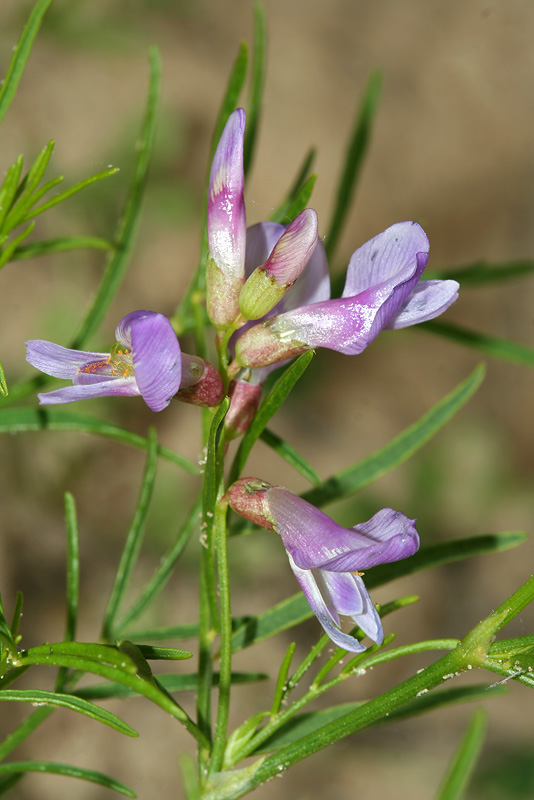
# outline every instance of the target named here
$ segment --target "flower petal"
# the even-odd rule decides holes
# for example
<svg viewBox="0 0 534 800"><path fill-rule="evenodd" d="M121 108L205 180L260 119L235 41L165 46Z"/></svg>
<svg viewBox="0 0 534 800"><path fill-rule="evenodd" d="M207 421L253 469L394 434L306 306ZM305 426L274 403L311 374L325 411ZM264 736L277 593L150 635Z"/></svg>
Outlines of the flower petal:
<svg viewBox="0 0 534 800"><path fill-rule="evenodd" d="M432 280L428 281L419 281L412 291L407 300L397 313L392 316L385 327L391 329L399 329L433 319L438 316L457 300L459 285L455 280Z"/></svg>
<svg viewBox="0 0 534 800"><path fill-rule="evenodd" d="M207 230L210 256L226 277L239 278L244 274L244 267L246 240L246 220L244 198L243 148L245 127L245 112L240 107L230 115L217 146L210 173L207 210Z"/></svg>
<svg viewBox="0 0 534 800"><path fill-rule="evenodd" d="M116 332L118 340L126 344L130 341L133 355L133 366L135 378L141 394L149 407L155 411L160 411L167 406L180 387L181 373L181 354L179 342L169 320L162 314L146 311L138 311L127 315L119 324Z"/></svg>
<svg viewBox="0 0 534 800"><path fill-rule="evenodd" d="M342 632L337 626L336 621L328 607L320 591L314 575L311 570L303 570L296 565L288 551L288 556L291 567L312 610L325 631L331 640L337 645L348 651L358 653L362 652L367 648L358 641L358 640L351 636Z"/></svg>
<svg viewBox="0 0 534 800"><path fill-rule="evenodd" d="M391 509L382 509L367 522L359 525L352 529L347 529L335 522L322 511L281 487L271 487L266 493L266 501L275 529L281 537L285 547L292 556L297 566L303 569L318 568L338 572L353 572L379 564L394 561L412 555L419 548L419 539L415 527L415 521Z"/></svg>
<svg viewBox="0 0 534 800"><path fill-rule="evenodd" d="M39 393L38 397L41 405L48 405L73 402L97 397L110 396L138 396L140 393L134 378L114 378L109 380L91 384L83 384L68 386L46 393Z"/></svg>
<svg viewBox="0 0 534 800"><path fill-rule="evenodd" d="M31 340L26 342L27 350L26 360L38 369L47 374L57 378L72 379L79 369L92 361L100 361L108 358L109 353L101 353L69 349L45 340Z"/></svg>
<svg viewBox="0 0 534 800"><path fill-rule="evenodd" d="M320 575L325 587L325 594L329 596L337 613L349 617L377 644L381 644L383 640L383 629L379 615L374 606L367 590L361 577L352 573L337 573L324 570L317 570L317 574Z"/></svg>
<svg viewBox="0 0 534 800"><path fill-rule="evenodd" d="M429 240L422 228L415 222L407 221L394 224L364 244L353 253L348 265L343 297L351 297L398 276L400 280L405 280L416 267L416 253L429 253Z"/></svg>

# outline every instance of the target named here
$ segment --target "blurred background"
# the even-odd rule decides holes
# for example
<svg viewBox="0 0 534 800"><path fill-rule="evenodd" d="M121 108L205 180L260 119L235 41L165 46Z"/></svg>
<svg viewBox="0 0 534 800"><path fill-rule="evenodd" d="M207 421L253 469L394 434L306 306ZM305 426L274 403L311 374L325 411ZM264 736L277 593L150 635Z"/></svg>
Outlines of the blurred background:
<svg viewBox="0 0 534 800"><path fill-rule="evenodd" d="M417 219L431 241L430 269L462 266L480 259L501 263L534 256L534 49L534 6L526 1L364 0L267 0L268 60L264 107L253 170L246 191L248 224L268 218L286 192L309 146L316 146L318 179L311 204L318 212L322 234L328 227L339 173L356 109L372 70L381 69L385 80L370 149L332 271L342 271L357 246L398 220ZM156 144L136 249L125 282L90 349L108 349L117 320L133 309L146 308L172 314L196 265L209 143L216 114L240 40L252 41L254 4L248 0L56 0L45 19L17 95L0 131L0 167L2 174L21 152L29 165L50 138L57 142L47 177L63 174L66 187L113 164L120 172L38 219L35 239L83 233L111 237L129 183L148 79L147 48L156 43L163 58L163 93ZM8 615L17 590L24 591L23 643L27 647L64 636L64 491L72 491L78 504L82 565L80 639L95 640L121 549L135 508L145 456L109 441L74 433L5 435L0 442L0 587ZM491 360L485 383L467 407L415 457L347 503L327 509L348 526L364 520L382 506L394 506L417 518L423 543L506 530L533 530L532 480L534 471L533 380L529 369ZM271 426L305 455L323 478L380 447L419 417L474 369L481 355L425 332L413 329L383 336L356 359L322 350ZM257 800L310 800L357 795L367 800L433 797L473 708L457 707L405 723L381 727L338 744L257 791ZM176 723L142 700L108 705L141 733L136 741L58 710L17 755L98 768L131 785L141 798L181 796L177 753L192 746ZM24 360L24 340L39 337L67 344L90 301L105 263L102 253L81 251L7 265L2 275L0 353L9 386L36 373ZM411 576L372 593L375 603L417 593L422 601L386 619L385 630L398 632L397 644L428 638L461 636L531 575L534 551L531 540L523 548ZM532 750L534 695L511 681L508 695L488 702L490 732L468 797L489 800L534 797ZM233 614L257 613L295 592L297 587L277 538L263 531L232 541ZM466 288L445 318L467 327L533 345L533 278L481 289ZM174 403L156 419L140 399L84 402L78 410L110 419L143 434L155 423L162 443L198 461L200 416L196 409ZM196 480L162 461L135 586L147 579L189 509ZM198 538L194 536L171 583L142 624L175 624L196 620ZM317 639L320 627L313 621L237 655L234 668L263 670L269 661L276 665L294 638L302 656ZM29 776L11 793L18 798L105 798L109 792L65 778ZM363 699L394 684L428 662L420 658L345 683L334 701ZM32 4L26 0L2 0L0 11L0 70L3 74ZM246 472L297 491L308 487L260 442ZM272 700L273 681L250 687L235 687L233 725ZM527 608L506 635L532 633L534 614ZM28 711L9 707L0 718L4 736Z"/></svg>

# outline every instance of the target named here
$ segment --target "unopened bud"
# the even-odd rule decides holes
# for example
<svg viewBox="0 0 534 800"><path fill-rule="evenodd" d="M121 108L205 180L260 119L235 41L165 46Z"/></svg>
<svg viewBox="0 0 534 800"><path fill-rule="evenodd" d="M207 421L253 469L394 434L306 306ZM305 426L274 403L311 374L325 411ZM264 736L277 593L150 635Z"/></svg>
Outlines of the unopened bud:
<svg viewBox="0 0 534 800"><path fill-rule="evenodd" d="M270 530L274 530L274 526L268 510L267 500L266 499L268 490L272 488L270 484L255 478L243 478L232 485L228 490L227 495L229 504L232 509L243 517L259 526Z"/></svg>
<svg viewBox="0 0 534 800"><path fill-rule="evenodd" d="M224 396L224 385L221 375L210 363L199 357L182 353L182 377L179 391L176 395L176 399L198 406L214 406L219 404Z"/></svg>
<svg viewBox="0 0 534 800"><path fill-rule="evenodd" d="M257 411L261 397L262 389L262 384L251 384L246 381L235 380L231 382L228 393L231 399L231 403L225 419L226 438L231 439L241 435L248 429Z"/></svg>

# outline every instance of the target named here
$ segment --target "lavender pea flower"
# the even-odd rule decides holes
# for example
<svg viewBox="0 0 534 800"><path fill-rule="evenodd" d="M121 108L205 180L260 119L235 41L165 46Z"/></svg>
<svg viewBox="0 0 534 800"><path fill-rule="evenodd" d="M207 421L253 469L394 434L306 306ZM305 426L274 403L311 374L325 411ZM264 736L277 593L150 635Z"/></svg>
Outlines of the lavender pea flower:
<svg viewBox="0 0 534 800"><path fill-rule="evenodd" d="M225 329L239 313L239 293L245 280L246 217L244 199L243 149L245 126L245 112L240 107L230 115L217 146L211 169L208 190L207 215L207 229L209 252L206 277L207 285L207 311L212 324L219 329Z"/></svg>
<svg viewBox="0 0 534 800"><path fill-rule="evenodd" d="M27 341L27 361L50 376L72 380L73 385L38 395L41 405L57 404L110 395L141 396L153 411L162 411L175 395L187 402L203 405L216 405L224 394L221 376L211 365L199 358L181 353L179 342L169 320L163 314L147 311L135 311L122 318L116 329L116 342L109 353L77 351L43 340Z"/></svg>
<svg viewBox="0 0 534 800"><path fill-rule="evenodd" d="M379 564L395 561L412 555L420 547L415 522L400 512L387 508L381 510L368 521L347 529L338 524L317 508L280 486L274 486L252 478L244 478L233 484L228 491L229 505L238 513L255 523L279 534L286 549L290 564L312 610L327 634L335 644L349 651L357 653L367 649L356 638L341 631L339 615L350 617L357 626L378 645L384 640L381 621L362 580L363 570Z"/></svg>
<svg viewBox="0 0 534 800"><path fill-rule="evenodd" d="M348 265L345 287L341 298L327 300L296 308L273 317L247 330L236 342L236 358L239 365L256 368L292 357L315 347L325 347L350 355L360 354L384 329L398 329L432 319L447 309L458 297L458 282L451 280L420 281L428 260L429 244L426 234L417 223L408 221L395 224L366 243L353 254Z"/></svg>

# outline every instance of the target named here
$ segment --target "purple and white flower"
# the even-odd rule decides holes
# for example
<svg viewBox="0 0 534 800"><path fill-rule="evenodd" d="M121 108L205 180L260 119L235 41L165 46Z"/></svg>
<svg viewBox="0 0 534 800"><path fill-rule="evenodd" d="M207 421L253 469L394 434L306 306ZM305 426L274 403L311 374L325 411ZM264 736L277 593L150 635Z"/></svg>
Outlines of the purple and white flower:
<svg viewBox="0 0 534 800"><path fill-rule="evenodd" d="M280 486L273 486L252 478L244 478L233 484L228 491L229 505L238 513L255 523L279 534L286 549L290 564L311 608L329 637L336 645L352 652L361 652L366 649L357 639L341 630L339 616L348 616L363 632L379 645L384 640L381 621L362 580L362 571L376 565L402 559L415 553L420 545L414 521L400 512L387 508L380 510L368 521L348 529L338 524L314 506Z"/></svg>
<svg viewBox="0 0 534 800"><path fill-rule="evenodd" d="M255 368L278 362L316 347L325 347L350 355L360 354L384 329L398 329L429 320L444 312L458 297L458 282L451 280L420 280L428 260L429 244L426 234L417 223L408 221L394 224L356 250L349 262L344 290L341 298L323 300L298 307L272 317L250 328L240 336L236 344L236 359L241 366Z"/></svg>
<svg viewBox="0 0 534 800"><path fill-rule="evenodd" d="M240 108L233 112L229 117L217 146L211 169L208 189L207 212L207 229L209 252L206 277L207 283L207 308L210 319L216 328L225 329L239 313L239 293L245 281L246 218L244 196L243 150L245 126L245 111Z"/></svg>
<svg viewBox="0 0 534 800"><path fill-rule="evenodd" d="M71 380L73 385L38 395L41 404L57 404L110 395L131 396L141 395L149 407L155 411L163 410L180 388L182 377L182 357L179 342L169 320L162 314L143 310L130 313L119 322L115 332L116 342L109 353L77 351L43 340L32 340L27 342L27 361L48 375Z"/></svg>

